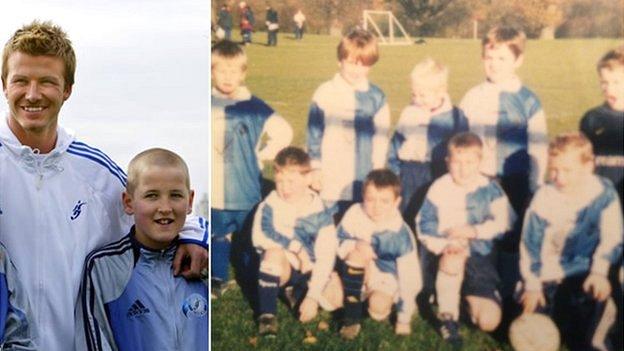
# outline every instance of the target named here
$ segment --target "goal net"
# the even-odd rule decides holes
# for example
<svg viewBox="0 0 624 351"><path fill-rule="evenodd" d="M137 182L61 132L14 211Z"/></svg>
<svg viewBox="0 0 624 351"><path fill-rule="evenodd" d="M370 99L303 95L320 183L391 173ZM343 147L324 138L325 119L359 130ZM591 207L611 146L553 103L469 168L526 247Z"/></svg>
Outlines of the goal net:
<svg viewBox="0 0 624 351"><path fill-rule="evenodd" d="M380 44L395 45L403 45L412 44L412 40L403 27L392 13L391 11L381 11L363 10L363 28L372 32L378 36Z"/></svg>

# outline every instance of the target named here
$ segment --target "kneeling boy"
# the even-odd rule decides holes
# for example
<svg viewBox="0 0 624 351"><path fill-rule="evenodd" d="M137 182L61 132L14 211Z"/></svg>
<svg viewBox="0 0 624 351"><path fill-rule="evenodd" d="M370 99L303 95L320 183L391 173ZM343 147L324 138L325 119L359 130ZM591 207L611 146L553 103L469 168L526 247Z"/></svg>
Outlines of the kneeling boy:
<svg viewBox="0 0 624 351"><path fill-rule="evenodd" d="M412 232L404 222L399 209L401 188L399 178L389 169L378 169L367 174L363 189L363 203L354 204L347 211L338 228L339 247L338 256L342 260L340 270L344 288L344 323L340 331L342 337L349 340L354 339L359 334L363 300L367 298L369 315L374 319L380 321L384 320L390 315L393 304L397 306L397 321L395 332L401 335L411 334L411 318L416 309L415 298L421 287L420 271L414 236Z"/></svg>
<svg viewBox="0 0 624 351"><path fill-rule="evenodd" d="M525 313L539 312L548 314L555 322L562 333L562 339L573 350L607 349L604 338L610 323L600 323L611 289L607 274L611 264L616 264L622 249L623 226L618 195L611 182L607 179L594 175L594 156L591 143L582 133L559 134L550 144L548 167L550 182L539 189L528 208L524 221L520 251L521 257L520 264L524 287L521 301Z"/></svg>
<svg viewBox="0 0 624 351"><path fill-rule="evenodd" d="M188 169L184 161L175 153L162 149L149 149L135 156L129 165L126 191L122 194L125 213L134 216L135 224L128 235L118 241L92 252L86 260L77 312L85 323L77 327L79 349L96 350L208 350L208 287L203 281L188 281L182 277L173 277L172 263L177 247L178 234L192 208L193 192L190 188Z"/></svg>
<svg viewBox="0 0 624 351"><path fill-rule="evenodd" d="M417 228L419 240L430 253L440 257L435 284L439 308L438 314L441 321L440 330L444 340L455 346L460 346L462 342L458 328L460 301L462 296L466 298L471 318L476 326L485 331L493 331L501 321L501 299L499 289L500 279L495 265L496 261L494 239L502 235L512 227L515 215L503 190L497 183L482 175L479 171L482 158L482 143L478 136L472 133L465 132L456 135L449 140L447 162L449 172L433 183L421 208L417 217Z"/></svg>
<svg viewBox="0 0 624 351"><path fill-rule="evenodd" d="M274 336L278 330L276 317L278 296L281 287L286 288L285 292L293 307L299 304L300 321L308 322L316 316L319 305L328 311L340 307L342 298L338 275L332 272L335 261L337 242L335 229L331 213L325 207L319 196L309 188L311 181L311 167L310 158L302 149L295 147L286 147L277 154L274 164L276 190L271 192L259 206L255 215L252 232L253 244L261 256L258 284L259 308L259 335Z"/></svg>

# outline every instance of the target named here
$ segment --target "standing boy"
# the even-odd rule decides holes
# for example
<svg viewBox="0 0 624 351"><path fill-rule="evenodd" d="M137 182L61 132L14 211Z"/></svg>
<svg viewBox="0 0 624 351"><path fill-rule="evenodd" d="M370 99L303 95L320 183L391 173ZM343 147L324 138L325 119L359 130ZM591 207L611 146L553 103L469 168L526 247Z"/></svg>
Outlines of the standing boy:
<svg viewBox="0 0 624 351"><path fill-rule="evenodd" d="M174 277L171 265L177 246L178 234L192 208L193 192L190 188L188 168L183 160L175 153L162 149L149 149L135 156L129 165L127 186L123 196L123 205L126 213L133 216L136 224L131 228L130 233L118 241L93 251L86 259L81 290L81 297L77 311L84 323L77 327L77 350L175 350L208 350L208 286L200 280L188 281L180 277Z"/></svg>
<svg viewBox="0 0 624 351"><path fill-rule="evenodd" d="M299 306L300 321L307 322L313 319L317 314L319 305L327 310L334 310L342 304L342 293L338 276L332 272L335 261L337 242L335 229L332 218L317 194L309 188L311 177L310 157L302 150L295 147L287 147L278 153L274 163L276 190L270 193L259 206L255 216L253 228L253 242L261 257L258 285L259 294L259 335L275 335L277 331L277 299L280 288L286 288L288 297L292 299L292 307Z"/></svg>
<svg viewBox="0 0 624 351"><path fill-rule="evenodd" d="M244 85L247 66L247 58L240 46L233 42L225 40L214 45L212 49L212 77L213 81L211 115L212 121L212 158L211 249L212 290L218 297L228 282L228 272L232 232L236 232L249 238L249 233L241 233L253 209L261 201L261 185L263 162L274 158L276 154L292 140L292 130L289 124L262 100L252 95ZM244 260L250 260L251 253L247 252ZM261 142L264 136L267 140L265 144ZM249 246L248 251L253 249Z"/></svg>
<svg viewBox="0 0 624 351"><path fill-rule="evenodd" d="M547 157L547 130L546 119L537 95L522 84L515 71L523 64L526 39L524 32L508 27L495 27L490 30L482 40L482 59L487 80L468 91L459 105L469 120L471 131L475 132L483 142L483 158L481 171L486 175L497 177L517 214L521 218L529 202L531 195L543 181ZM503 237L499 267L503 280L503 296L510 301L514 286L519 278L518 257L518 246L521 220L518 220L511 234Z"/></svg>
<svg viewBox="0 0 624 351"><path fill-rule="evenodd" d="M601 58L597 65L597 69L600 79L600 84L605 101L602 105L586 112L580 123L580 129L589 139L592 143L595 157L596 174L610 179L618 192L621 204L624 198L624 90L624 45L610 51Z"/></svg>
<svg viewBox="0 0 624 351"><path fill-rule="evenodd" d="M521 244L521 269L524 289L521 300L525 313L540 312L548 314L557 324L564 340L571 350L607 349L605 339L609 325L600 322L611 288L607 275L610 266L621 257L622 240L624 233L620 205L617 193L608 179L594 175L594 157L591 143L581 132L558 135L550 144L548 166L550 182L539 189L528 208L524 221Z"/></svg>
<svg viewBox="0 0 624 351"><path fill-rule="evenodd" d="M354 30L342 39L337 49L337 55L340 69L333 79L322 84L314 93L308 116L307 137L308 150L312 159L313 175L313 188L319 191L322 199L339 219L349 206L355 202L361 201L363 180L371 170L383 167L386 162L390 121L390 111L384 94L379 88L368 81L369 71L379 58L377 40L371 33L363 30Z"/></svg>
<svg viewBox="0 0 624 351"><path fill-rule="evenodd" d="M399 179L392 171L385 169L371 171L367 176L363 188L363 203L353 204L346 213L338 228L339 247L337 256L341 259L340 272L344 288L344 320L340 332L341 336L350 341L359 335L363 301L367 298L369 315L378 322L388 318L394 304L397 311L397 319L395 329L396 334L407 335L411 333L411 318L416 309L415 298L421 287L421 279L420 270L413 233L404 222L398 208L401 200Z"/></svg>
<svg viewBox="0 0 624 351"><path fill-rule="evenodd" d="M413 69L411 73L412 104L406 107L402 112L391 140L388 158L388 167L401 177L402 199L401 210L405 219L409 223L413 221L426 193L427 188L433 180L446 173L446 159L447 142L454 134L468 130L468 123L463 113L451 103L450 97L447 92L448 68L432 59L428 58L418 63Z"/></svg>
<svg viewBox="0 0 624 351"><path fill-rule="evenodd" d="M435 283L439 311L440 331L443 338L454 346L461 346L462 342L458 325L461 297L465 298L471 318L477 327L485 331L493 331L501 321L501 297L499 291L500 278L496 266L496 251L494 240L510 229L515 219L515 215L504 192L498 184L484 176L479 171L482 158L483 144L477 135L467 132L456 135L449 141L447 161L449 172L434 182L430 189L417 217L417 228L418 238L427 250L440 258Z"/></svg>

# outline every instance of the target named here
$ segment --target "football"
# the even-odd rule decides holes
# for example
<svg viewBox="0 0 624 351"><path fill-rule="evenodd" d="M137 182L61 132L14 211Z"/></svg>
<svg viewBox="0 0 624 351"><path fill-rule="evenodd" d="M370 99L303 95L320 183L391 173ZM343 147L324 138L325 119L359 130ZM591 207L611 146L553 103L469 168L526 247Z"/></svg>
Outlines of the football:
<svg viewBox="0 0 624 351"><path fill-rule="evenodd" d="M552 320L548 316L541 314L534 313L530 314L523 314L512 322L509 331L509 340L515 351L558 351L560 344L560 337L558 329Z"/></svg>

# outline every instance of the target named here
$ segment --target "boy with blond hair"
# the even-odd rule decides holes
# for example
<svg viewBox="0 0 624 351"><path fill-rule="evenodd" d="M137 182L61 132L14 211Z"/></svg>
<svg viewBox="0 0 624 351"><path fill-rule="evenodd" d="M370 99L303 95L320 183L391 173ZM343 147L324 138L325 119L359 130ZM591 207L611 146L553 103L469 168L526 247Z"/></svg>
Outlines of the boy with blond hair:
<svg viewBox="0 0 624 351"><path fill-rule="evenodd" d="M364 300L368 300L368 313L374 320L381 321L388 319L394 304L397 314L395 333L399 335L407 335L411 333L411 318L416 309L415 298L421 287L421 278L417 252L413 233L403 220L398 208L401 200L400 179L389 169L379 169L369 172L363 186L363 202L352 205L345 214L338 228L338 236L339 240L338 255L341 261L339 267L344 289L344 318L340 333L344 339L351 340L356 338L361 329L362 307Z"/></svg>
<svg viewBox="0 0 624 351"><path fill-rule="evenodd" d="M624 231L618 196L610 180L594 175L594 156L591 143L581 132L558 135L550 144L548 166L550 182L540 188L533 198L525 216L520 249L523 286L521 301L525 313L540 312L549 315L557 324L562 334L562 338L572 350L607 349L604 340L608 326L600 323L611 288L607 275L610 265L616 264L621 254Z"/></svg>
<svg viewBox="0 0 624 351"><path fill-rule="evenodd" d="M129 165L127 186L121 200L126 213L134 217L135 224L127 235L120 240L92 252L86 259L77 314L84 322L76 327L77 349L94 350L208 350L208 286L202 280L188 281L181 277L175 277L171 268L179 239L178 234L192 208L194 191L190 188L188 168L180 156L168 150L155 148L144 151L133 158Z"/></svg>
<svg viewBox="0 0 624 351"><path fill-rule="evenodd" d="M462 342L458 325L461 297L465 297L471 319L479 329L486 331L493 331L501 321L501 298L499 290L500 278L496 268L496 248L494 240L500 237L510 229L515 219L515 215L503 190L498 184L480 173L483 145L479 137L473 133L465 132L454 136L449 140L447 157L448 173L436 180L430 188L416 220L418 239L428 251L439 257L439 262L435 284L439 310L440 332L444 340L455 346L461 346Z"/></svg>
<svg viewBox="0 0 624 351"><path fill-rule="evenodd" d="M232 232L248 238L249 233L242 233L251 217L252 209L261 201L261 183L264 161L272 160L279 151L291 142L293 133L289 124L261 99L252 95L244 85L247 68L247 58L242 48L234 42L225 40L213 45L211 67L213 84L211 112L212 124L212 170L211 223L212 227L211 248L212 289L216 298L223 293L227 284ZM245 247L243 262L251 261L252 247Z"/></svg>
<svg viewBox="0 0 624 351"><path fill-rule="evenodd" d="M276 190L270 193L259 206L255 216L253 227L253 243L261 258L258 282L259 334L276 336L277 330L277 300L280 289L284 289L285 294L291 304L291 308L298 306L300 322L310 322L317 314L319 306L331 311L342 305L342 292L338 276L332 272L335 261L337 242L336 233L331 214L327 210L317 194L309 188L311 180L310 158L302 149L295 147L287 147L278 153L274 162Z"/></svg>
<svg viewBox="0 0 624 351"><path fill-rule="evenodd" d="M320 192L321 198L339 219L350 205L361 200L363 180L370 171L385 166L389 140L390 112L385 95L379 88L369 82L368 77L371 68L379 58L377 39L367 31L356 29L343 38L337 48L337 56L339 63L339 71L331 80L324 83L315 91L309 111L307 131L307 145L314 171L312 188Z"/></svg>
<svg viewBox="0 0 624 351"><path fill-rule="evenodd" d="M414 219L426 192L427 187L431 181L446 173L446 166L445 159L448 140L456 133L468 130L468 122L462 111L453 106L447 91L448 83L448 68L435 60L428 58L415 65L410 75L412 96L412 103L403 109L390 143L388 158L388 167L401 177L402 199L401 210L406 221L410 222Z"/></svg>

